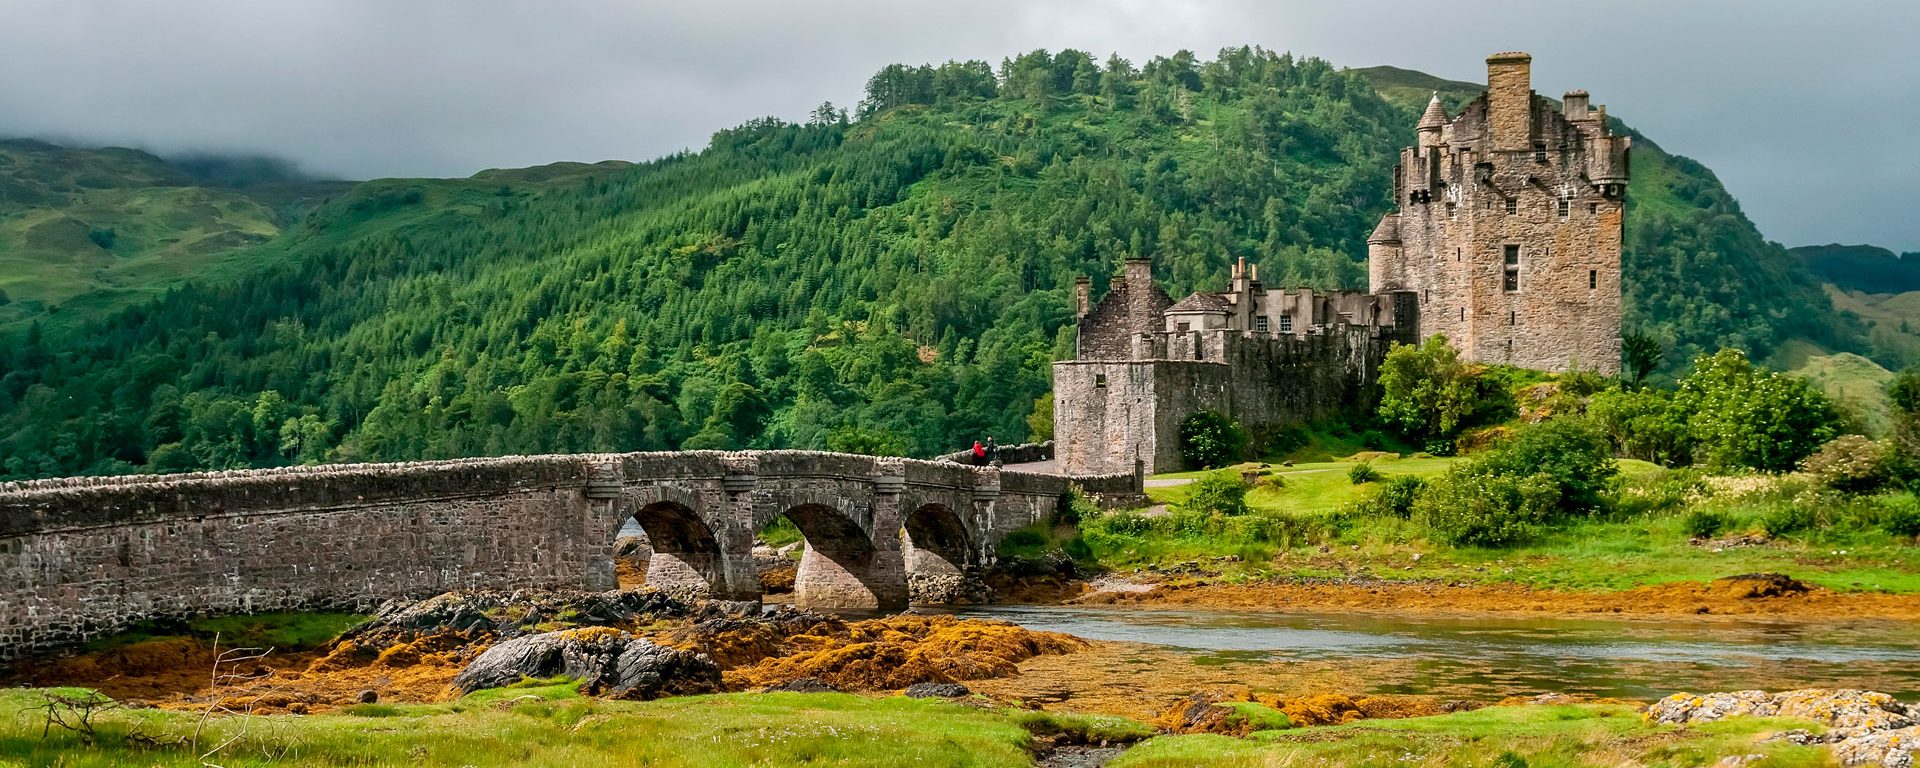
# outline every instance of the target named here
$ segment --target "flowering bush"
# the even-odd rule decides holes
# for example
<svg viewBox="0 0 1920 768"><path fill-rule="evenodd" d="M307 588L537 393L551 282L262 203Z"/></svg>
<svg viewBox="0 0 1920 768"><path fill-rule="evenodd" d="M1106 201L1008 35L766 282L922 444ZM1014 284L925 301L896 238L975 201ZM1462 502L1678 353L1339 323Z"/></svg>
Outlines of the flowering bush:
<svg viewBox="0 0 1920 768"><path fill-rule="evenodd" d="M1866 493L1881 489L1893 479L1893 455L1888 445L1859 435L1844 435L1828 442L1801 463L1800 468L1813 482L1831 489L1853 493Z"/></svg>

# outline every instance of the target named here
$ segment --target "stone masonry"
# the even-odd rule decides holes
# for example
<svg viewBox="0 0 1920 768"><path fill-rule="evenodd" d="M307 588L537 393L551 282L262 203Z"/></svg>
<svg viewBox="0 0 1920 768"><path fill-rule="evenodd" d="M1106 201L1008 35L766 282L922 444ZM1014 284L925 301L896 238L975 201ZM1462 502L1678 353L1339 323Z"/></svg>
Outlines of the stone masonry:
<svg viewBox="0 0 1920 768"><path fill-rule="evenodd" d="M798 604L823 609L889 609L952 597L940 592L993 563L1000 538L1057 510L1072 484L1093 493L1138 494L1135 475L1069 478L925 461L794 451L562 455L144 476L76 478L0 484L0 662L69 646L148 620L277 610L368 609L392 597L420 598L452 589L615 588L612 546L624 522L636 520L656 550L648 568L651 586L732 599L759 599L759 584L751 553L756 532L779 515L794 520L807 541L795 587ZM909 583L933 585L910 594Z"/></svg>
<svg viewBox="0 0 1920 768"><path fill-rule="evenodd" d="M1220 412L1257 431L1325 418L1369 402L1375 373L1391 345L1443 334L1467 359L1554 371L1582 368L1616 375L1620 361L1621 244L1629 137L1609 135L1603 107L1591 107L1585 91L1569 92L1561 110L1531 92L1529 55L1505 52L1488 58L1488 90L1451 119L1436 96L1417 125L1417 144L1403 150L1393 178L1397 211L1385 215L1368 241L1370 292L1266 289L1255 264L1235 263L1225 291L1196 293L1176 302L1153 282L1151 261L1130 258L1106 295L1095 304L1087 277L1076 284L1078 331L1075 358L1053 365L1056 456L1066 474L1107 474L1180 470L1179 424L1202 409Z"/></svg>

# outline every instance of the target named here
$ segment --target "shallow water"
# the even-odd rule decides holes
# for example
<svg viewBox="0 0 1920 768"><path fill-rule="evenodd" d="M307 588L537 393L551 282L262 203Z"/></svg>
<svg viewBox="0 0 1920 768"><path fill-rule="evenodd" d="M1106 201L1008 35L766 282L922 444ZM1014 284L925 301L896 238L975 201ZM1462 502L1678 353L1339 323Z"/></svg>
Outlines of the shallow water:
<svg viewBox="0 0 1920 768"><path fill-rule="evenodd" d="M1920 696L1920 624L1896 621L1820 622L1512 617L1436 617L1314 613L1273 613L996 605L956 608L955 614L1010 621L1032 629L1063 632L1089 639L1163 646L1191 656L1198 664L1299 664L1323 669L1330 662L1360 670L1377 667L1383 674L1368 677L1369 693L1525 695L1554 692L1649 700L1680 690L1704 691L1734 688L1869 687L1907 698Z"/></svg>

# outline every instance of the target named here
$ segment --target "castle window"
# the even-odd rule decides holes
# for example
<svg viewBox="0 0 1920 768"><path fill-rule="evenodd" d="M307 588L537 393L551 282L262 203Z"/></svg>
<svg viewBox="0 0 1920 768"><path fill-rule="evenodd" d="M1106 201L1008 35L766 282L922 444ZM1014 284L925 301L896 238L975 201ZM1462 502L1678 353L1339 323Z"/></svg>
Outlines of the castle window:
<svg viewBox="0 0 1920 768"><path fill-rule="evenodd" d="M1563 198L1558 201L1557 213L1560 220L1565 221L1569 218L1570 204L1569 200Z"/></svg>
<svg viewBox="0 0 1920 768"><path fill-rule="evenodd" d="M1543 163L1547 162L1547 157L1546 144L1543 142L1536 142L1534 145L1534 158L1536 162Z"/></svg>
<svg viewBox="0 0 1920 768"><path fill-rule="evenodd" d="M1097 388L1105 388L1108 386L1107 375L1103 373L1096 373L1095 382L1094 386Z"/></svg>
<svg viewBox="0 0 1920 768"><path fill-rule="evenodd" d="M1509 325L1511 326L1516 324L1516 312L1510 310L1509 315Z"/></svg>
<svg viewBox="0 0 1920 768"><path fill-rule="evenodd" d="M1510 215L1517 213L1517 198L1507 198L1505 201L1505 205L1506 213Z"/></svg>
<svg viewBox="0 0 1920 768"><path fill-rule="evenodd" d="M1449 219L1457 219L1457 204L1450 202L1446 204L1446 209Z"/></svg>
<svg viewBox="0 0 1920 768"><path fill-rule="evenodd" d="M1460 248L1456 248L1456 262L1461 261L1462 257Z"/></svg>
<svg viewBox="0 0 1920 768"><path fill-rule="evenodd" d="M1589 203L1589 214L1597 214L1598 207L1597 203Z"/></svg>
<svg viewBox="0 0 1920 768"><path fill-rule="evenodd" d="M1290 315L1282 315L1280 318L1280 331L1283 333L1293 333L1293 317Z"/></svg>
<svg viewBox="0 0 1920 768"><path fill-rule="evenodd" d="M1589 270L1589 290L1597 289L1597 270Z"/></svg>
<svg viewBox="0 0 1920 768"><path fill-rule="evenodd" d="M1431 290L1429 289L1424 290L1423 302L1430 302L1431 298Z"/></svg>
<svg viewBox="0 0 1920 768"><path fill-rule="evenodd" d="M1188 333L1190 330L1190 323L1186 322L1179 322L1177 325L1177 332L1182 333Z"/></svg>
<svg viewBox="0 0 1920 768"><path fill-rule="evenodd" d="M1511 244L1503 246L1504 276L1504 291L1513 292L1519 290L1520 266L1520 246Z"/></svg>
<svg viewBox="0 0 1920 768"><path fill-rule="evenodd" d="M1463 306L1459 310L1459 317L1460 321L1465 321L1465 311Z"/></svg>
<svg viewBox="0 0 1920 768"><path fill-rule="evenodd" d="M1256 316L1254 319L1256 333L1265 333L1269 332L1269 319L1265 316Z"/></svg>

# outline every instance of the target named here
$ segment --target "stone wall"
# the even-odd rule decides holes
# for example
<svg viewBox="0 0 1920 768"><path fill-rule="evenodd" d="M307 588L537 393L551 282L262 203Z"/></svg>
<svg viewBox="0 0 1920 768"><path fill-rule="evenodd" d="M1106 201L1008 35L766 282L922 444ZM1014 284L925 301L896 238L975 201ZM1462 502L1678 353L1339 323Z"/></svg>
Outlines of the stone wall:
<svg viewBox="0 0 1920 768"><path fill-rule="evenodd" d="M998 460L1003 464L1021 464L1048 461L1054 458L1054 442L1049 440L1044 442L1001 446L997 450ZM967 449L937 456L934 460L964 464L974 464L972 450Z"/></svg>
<svg viewBox="0 0 1920 768"><path fill-rule="evenodd" d="M0 661L80 643L145 620L278 610L367 609L389 598L425 596L457 588L613 587L612 547L624 522L637 519L654 549L648 576L662 586L742 600L760 596L750 549L759 527L781 514L794 520L808 538L796 598L815 607L893 608L908 600L906 552L916 546L899 533L921 534L920 547L957 570L990 565L999 537L1056 511L1072 478L921 461L796 451L599 454L320 467L160 476L81 478L0 484ZM1104 489L1122 481L1105 477L1085 481Z"/></svg>

